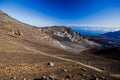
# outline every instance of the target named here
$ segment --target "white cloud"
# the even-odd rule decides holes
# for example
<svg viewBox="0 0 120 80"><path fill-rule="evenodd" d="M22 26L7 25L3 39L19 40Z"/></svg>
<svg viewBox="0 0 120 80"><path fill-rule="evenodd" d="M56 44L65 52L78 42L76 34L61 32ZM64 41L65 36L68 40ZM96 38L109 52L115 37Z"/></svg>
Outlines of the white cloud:
<svg viewBox="0 0 120 80"><path fill-rule="evenodd" d="M120 30L120 26L118 25L119 26L113 25L96 25L82 24L70 24L72 25L69 24L65 26L70 26L79 30L79 29L84 30L97 31L107 32L112 31L116 31Z"/></svg>

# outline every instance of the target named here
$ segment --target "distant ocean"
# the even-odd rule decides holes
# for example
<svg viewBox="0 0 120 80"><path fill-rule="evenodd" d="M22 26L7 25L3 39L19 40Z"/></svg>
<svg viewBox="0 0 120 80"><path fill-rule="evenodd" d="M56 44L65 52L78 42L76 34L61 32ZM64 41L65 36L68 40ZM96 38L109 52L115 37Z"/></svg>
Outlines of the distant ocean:
<svg viewBox="0 0 120 80"><path fill-rule="evenodd" d="M99 29L94 27L90 27L84 26L86 27L73 26L69 26L67 27L72 28L73 31L78 32L82 35L86 36L91 35L98 35L103 34L109 32L107 31L102 30L99 26Z"/></svg>

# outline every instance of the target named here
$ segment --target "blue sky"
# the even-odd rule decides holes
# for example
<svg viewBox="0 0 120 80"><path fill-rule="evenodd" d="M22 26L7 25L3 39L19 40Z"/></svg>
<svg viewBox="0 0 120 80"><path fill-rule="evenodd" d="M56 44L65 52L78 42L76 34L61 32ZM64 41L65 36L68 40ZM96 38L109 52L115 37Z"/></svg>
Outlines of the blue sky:
<svg viewBox="0 0 120 80"><path fill-rule="evenodd" d="M2 10L11 16L21 21L32 25L39 26L39 27L42 26L59 25L80 25L82 26L87 25L87 26L91 25L97 27L97 26L112 27L114 26L120 28L120 0L0 0L0 9Z"/></svg>

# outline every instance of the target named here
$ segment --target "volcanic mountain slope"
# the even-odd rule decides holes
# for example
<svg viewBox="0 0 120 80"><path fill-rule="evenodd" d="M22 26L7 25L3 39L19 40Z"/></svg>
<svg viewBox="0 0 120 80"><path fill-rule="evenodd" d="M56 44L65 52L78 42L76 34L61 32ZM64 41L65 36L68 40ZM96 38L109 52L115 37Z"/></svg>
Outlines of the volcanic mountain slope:
<svg viewBox="0 0 120 80"><path fill-rule="evenodd" d="M106 79L113 80L119 80L119 78L116 78L112 77L108 74L98 68L90 66L87 64L86 59L90 59L90 57L86 55L84 56L85 55L74 54L63 49L62 49L58 39L55 39L43 31L43 29L32 26L18 21L12 18L6 14L4 12L0 11L0 80L43 80L43 78L47 78L49 80L56 80L54 79L60 80L64 80L68 79L73 80L78 80L82 79L91 80L99 79L106 80ZM95 62L96 61L99 59L95 58L96 59L92 58ZM105 60L101 60L104 62L105 62ZM52 66L49 64L52 63ZM97 61L96 64L97 66Z"/></svg>
<svg viewBox="0 0 120 80"><path fill-rule="evenodd" d="M48 28L39 28L26 24L25 24L14 19L9 16L5 13L4 14L1 10L0 13L0 33L5 34L6 34L16 37L31 41L40 43L50 45L48 46L61 47L65 49L66 49L66 45L68 49L72 49L72 48L76 50L77 48L81 48L81 50L84 49L96 46L98 45L94 43L90 41L89 41L81 36L82 35L78 35L80 34L72 31L72 30L65 27L60 26L58 27L56 26ZM72 43L66 40L69 40L73 42L77 42L75 45L75 43L70 45L68 44ZM65 41L67 42L64 42ZM65 43L62 43L63 42ZM72 46L73 45L75 46Z"/></svg>
<svg viewBox="0 0 120 80"><path fill-rule="evenodd" d="M74 53L78 53L84 50L93 48L98 47L100 47L100 45L91 41L90 41L79 33L78 32L74 32L71 28L68 28L64 26L53 26L49 27L45 27L41 29L43 32L47 34L54 39L58 41L59 41L60 44L63 49L74 52Z"/></svg>
<svg viewBox="0 0 120 80"><path fill-rule="evenodd" d="M87 36L89 40L93 41L102 45L104 45L104 47L116 46L120 46L120 31L113 31L115 32L110 32L96 36Z"/></svg>
<svg viewBox="0 0 120 80"><path fill-rule="evenodd" d="M23 23L12 18L5 13L1 11L0 12L0 34L5 34L19 38L20 38L31 41L41 43L50 45L57 46L57 44L55 40L54 40L46 34L41 32L41 29L39 29L36 27L26 24Z"/></svg>
<svg viewBox="0 0 120 80"><path fill-rule="evenodd" d="M115 31L113 32L109 32L101 35L112 38L120 39L120 31Z"/></svg>

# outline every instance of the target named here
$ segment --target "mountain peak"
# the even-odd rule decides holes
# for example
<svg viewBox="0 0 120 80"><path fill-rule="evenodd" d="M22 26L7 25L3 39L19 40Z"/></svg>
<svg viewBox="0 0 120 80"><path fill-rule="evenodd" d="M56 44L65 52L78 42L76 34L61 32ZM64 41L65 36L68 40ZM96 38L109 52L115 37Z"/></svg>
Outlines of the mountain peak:
<svg viewBox="0 0 120 80"><path fill-rule="evenodd" d="M43 33L44 32L51 36L52 37L61 37L63 39L69 40L73 42L74 41L80 41L82 38L83 40L83 38L80 33L76 32L75 32L70 28L68 28L64 26L53 26L49 27L41 28L43 29Z"/></svg>

